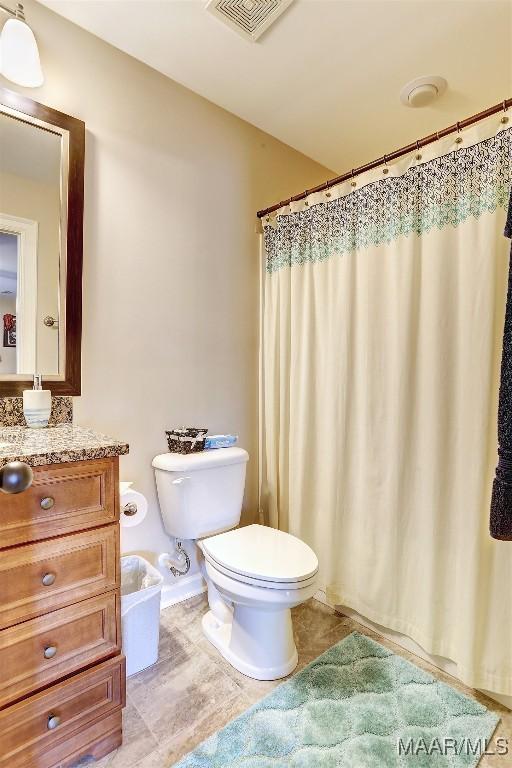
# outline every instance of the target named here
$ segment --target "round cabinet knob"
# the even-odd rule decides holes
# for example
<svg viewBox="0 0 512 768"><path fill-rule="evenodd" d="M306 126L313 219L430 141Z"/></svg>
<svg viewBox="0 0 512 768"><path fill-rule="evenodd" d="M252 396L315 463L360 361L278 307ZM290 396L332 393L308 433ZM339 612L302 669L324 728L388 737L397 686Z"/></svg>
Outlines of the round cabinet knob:
<svg viewBox="0 0 512 768"><path fill-rule="evenodd" d="M32 469L25 463L17 461L13 461L8 463L0 469L0 490L9 494L18 494L28 489L32 483L33 477Z"/></svg>
<svg viewBox="0 0 512 768"><path fill-rule="evenodd" d="M41 499L40 504L41 509L45 510L49 510L53 508L55 501L52 497L45 497Z"/></svg>
<svg viewBox="0 0 512 768"><path fill-rule="evenodd" d="M57 652L57 648L54 646L46 646L44 650L44 658L47 659L51 659L55 656Z"/></svg>
<svg viewBox="0 0 512 768"><path fill-rule="evenodd" d="M56 576L54 573L49 572L45 574L44 574L42 578L42 584L45 586L51 586L55 582Z"/></svg>
<svg viewBox="0 0 512 768"><path fill-rule="evenodd" d="M61 718L55 715L51 714L49 714L47 722L47 726L48 730L53 730L59 726L61 722Z"/></svg>

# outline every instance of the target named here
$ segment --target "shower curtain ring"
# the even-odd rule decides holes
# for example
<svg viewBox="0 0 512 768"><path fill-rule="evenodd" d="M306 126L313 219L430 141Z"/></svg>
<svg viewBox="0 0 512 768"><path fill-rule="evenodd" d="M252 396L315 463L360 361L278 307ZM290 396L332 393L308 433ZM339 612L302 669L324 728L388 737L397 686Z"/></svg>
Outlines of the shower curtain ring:
<svg viewBox="0 0 512 768"><path fill-rule="evenodd" d="M416 147L417 153L415 157L416 160L418 161L422 159L422 154L421 156L420 149L419 140L416 140Z"/></svg>
<svg viewBox="0 0 512 768"><path fill-rule="evenodd" d="M460 135L461 130L460 123L458 120L456 124L457 128L457 132L459 135L456 137L455 142L455 143L460 144L462 143L463 139L461 135Z"/></svg>
<svg viewBox="0 0 512 768"><path fill-rule="evenodd" d="M308 194L308 190L306 189L303 194L303 196L304 198L307 198ZM304 203L305 207L309 207L309 201L306 199Z"/></svg>
<svg viewBox="0 0 512 768"><path fill-rule="evenodd" d="M330 191L330 184L329 180L326 181L326 186L325 195L328 199L329 198L333 195L332 194Z"/></svg>
<svg viewBox="0 0 512 768"><path fill-rule="evenodd" d="M354 169L352 169L351 172L351 176L352 180L351 183L351 187L356 187L357 185L356 181L354 179Z"/></svg>
<svg viewBox="0 0 512 768"><path fill-rule="evenodd" d="M385 166L382 171L384 175L385 174L388 174L389 170L387 167L387 155L385 155L383 156L384 166Z"/></svg>
<svg viewBox="0 0 512 768"><path fill-rule="evenodd" d="M500 123L504 124L508 123L509 119L508 115L506 115L506 113L508 109L505 98L502 104L504 113L502 117Z"/></svg>

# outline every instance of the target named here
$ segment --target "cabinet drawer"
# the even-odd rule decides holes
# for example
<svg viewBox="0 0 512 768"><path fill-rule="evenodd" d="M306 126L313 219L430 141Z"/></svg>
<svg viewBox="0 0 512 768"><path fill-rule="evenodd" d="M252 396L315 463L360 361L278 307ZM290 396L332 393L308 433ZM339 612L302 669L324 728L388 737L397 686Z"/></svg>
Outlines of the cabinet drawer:
<svg viewBox="0 0 512 768"><path fill-rule="evenodd" d="M125 684L124 657L119 656L96 666L25 700L0 711L0 768L48 768L67 764L71 757L77 758L86 752L89 745L104 739L106 744L110 736L110 747L120 742L120 714L125 702Z"/></svg>
<svg viewBox="0 0 512 768"><path fill-rule="evenodd" d="M89 665L104 659L120 651L119 598L117 591L108 593L50 613L4 630L0 631L0 708L23 696L42 688Z"/></svg>
<svg viewBox="0 0 512 768"><path fill-rule="evenodd" d="M56 536L113 522L118 519L118 459L104 459L98 460L46 466L34 469L33 485L23 494L2 496L0 522L0 548Z"/></svg>
<svg viewBox="0 0 512 768"><path fill-rule="evenodd" d="M119 525L114 525L3 551L0 555L0 629L32 618L114 588L119 585Z"/></svg>

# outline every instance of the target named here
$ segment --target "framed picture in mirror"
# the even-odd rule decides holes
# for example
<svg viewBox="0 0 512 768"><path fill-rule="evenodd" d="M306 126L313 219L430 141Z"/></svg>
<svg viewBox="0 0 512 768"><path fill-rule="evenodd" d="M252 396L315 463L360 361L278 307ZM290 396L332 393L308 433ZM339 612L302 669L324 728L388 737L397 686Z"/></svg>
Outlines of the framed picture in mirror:
<svg viewBox="0 0 512 768"><path fill-rule="evenodd" d="M3 346L9 348L16 348L16 315L8 314L3 315Z"/></svg>

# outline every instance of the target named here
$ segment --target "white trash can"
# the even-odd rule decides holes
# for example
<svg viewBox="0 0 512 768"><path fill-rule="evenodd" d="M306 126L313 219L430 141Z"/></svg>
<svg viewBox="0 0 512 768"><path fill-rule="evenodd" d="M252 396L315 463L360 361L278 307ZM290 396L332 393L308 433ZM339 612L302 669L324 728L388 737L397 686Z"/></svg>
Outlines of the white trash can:
<svg viewBox="0 0 512 768"><path fill-rule="evenodd" d="M135 555L121 557L121 615L123 652L126 657L126 669L128 677L154 664L158 659L160 604L163 576L145 558Z"/></svg>

